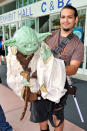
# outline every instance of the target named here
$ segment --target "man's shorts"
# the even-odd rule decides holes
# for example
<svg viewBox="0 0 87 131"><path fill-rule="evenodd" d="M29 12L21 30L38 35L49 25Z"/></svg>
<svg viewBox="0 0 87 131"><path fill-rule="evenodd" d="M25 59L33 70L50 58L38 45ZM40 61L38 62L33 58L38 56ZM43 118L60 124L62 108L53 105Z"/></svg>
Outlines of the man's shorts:
<svg viewBox="0 0 87 131"><path fill-rule="evenodd" d="M0 49L0 56L3 55L1 56L5 56L5 50Z"/></svg>
<svg viewBox="0 0 87 131"><path fill-rule="evenodd" d="M56 104L55 106L54 102L52 102L46 99L40 99L42 100L38 100L36 101L31 103L30 111L31 111L30 119L32 122L39 123L44 121L49 120L51 124L53 127L57 127L61 125L63 123L64 119L64 106L59 105L61 104ZM57 120L60 120L60 122L58 126L55 126L54 122L53 121L53 117L51 116L55 115ZM55 110L58 108L62 108L59 110Z"/></svg>

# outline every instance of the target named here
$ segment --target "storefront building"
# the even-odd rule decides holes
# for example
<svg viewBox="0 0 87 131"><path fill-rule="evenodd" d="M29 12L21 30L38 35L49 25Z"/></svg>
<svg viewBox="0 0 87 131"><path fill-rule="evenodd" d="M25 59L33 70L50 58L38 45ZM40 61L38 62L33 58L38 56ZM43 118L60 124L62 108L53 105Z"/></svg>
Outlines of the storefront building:
<svg viewBox="0 0 87 131"><path fill-rule="evenodd" d="M82 65L80 67L78 71L78 74L82 74L87 75L87 29L87 1L85 0L49 0L20 0L22 1L18 0L16 2L16 9L7 13L0 15L0 34L2 34L4 40L11 38L16 30L17 30L22 27L21 26L25 25L30 27L39 32L45 32L55 30L59 28L60 28L59 18L60 16L60 11L64 5L70 4L76 7L78 11L79 16L79 20L77 24L76 26L75 24L74 33L76 33L77 34L81 41L83 41L84 45L84 61Z"/></svg>

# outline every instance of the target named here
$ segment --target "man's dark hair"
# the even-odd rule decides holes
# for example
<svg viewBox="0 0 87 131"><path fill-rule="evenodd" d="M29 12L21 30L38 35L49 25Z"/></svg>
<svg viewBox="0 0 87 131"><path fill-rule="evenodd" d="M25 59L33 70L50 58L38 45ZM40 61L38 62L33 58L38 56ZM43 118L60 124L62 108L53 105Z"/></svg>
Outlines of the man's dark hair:
<svg viewBox="0 0 87 131"><path fill-rule="evenodd" d="M70 9L74 11L74 13L75 19L78 15L78 13L76 8L70 5L67 5L63 7L61 11L64 9ZM61 17L61 13L60 11L60 15Z"/></svg>

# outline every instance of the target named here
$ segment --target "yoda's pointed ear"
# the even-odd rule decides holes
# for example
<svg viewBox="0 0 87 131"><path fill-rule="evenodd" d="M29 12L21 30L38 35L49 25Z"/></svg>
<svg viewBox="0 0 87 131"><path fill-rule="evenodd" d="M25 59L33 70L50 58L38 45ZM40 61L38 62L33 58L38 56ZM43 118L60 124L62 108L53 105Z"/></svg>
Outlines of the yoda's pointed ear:
<svg viewBox="0 0 87 131"><path fill-rule="evenodd" d="M45 38L53 34L49 32L45 33L40 33L36 32L37 37L39 41L40 42L44 40L45 40Z"/></svg>
<svg viewBox="0 0 87 131"><path fill-rule="evenodd" d="M4 40L3 45L10 46L15 46L16 40L17 39L10 39L5 41Z"/></svg>

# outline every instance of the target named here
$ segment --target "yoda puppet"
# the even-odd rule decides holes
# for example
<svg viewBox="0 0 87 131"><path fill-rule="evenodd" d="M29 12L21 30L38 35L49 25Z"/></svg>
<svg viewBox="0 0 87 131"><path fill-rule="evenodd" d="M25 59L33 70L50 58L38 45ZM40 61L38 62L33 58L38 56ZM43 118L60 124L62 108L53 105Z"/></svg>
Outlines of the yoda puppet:
<svg viewBox="0 0 87 131"><path fill-rule="evenodd" d="M51 33L43 33L41 34L37 33L32 29L28 27L24 26L22 28L16 31L13 38L4 42L3 44L10 47L8 48L7 65L7 82L10 88L21 98L21 93L25 102L25 106L23 114L21 118L22 119L26 111L27 106L27 102L30 101L34 101L38 99L38 94L40 93L39 89L39 85L37 79L37 63L40 53L39 55L39 51L40 41L42 41L49 35L51 35Z"/></svg>
<svg viewBox="0 0 87 131"><path fill-rule="evenodd" d="M63 61L58 59L54 58L50 49L46 44L47 43L41 42L48 36L52 34L50 33L38 33L36 32L32 29L28 27L25 26L20 29L16 31L13 38L4 42L4 45L9 46L9 52L7 58L7 82L10 88L12 88L15 93L19 96L21 97L21 94L25 102L24 110L20 119L22 120L25 114L27 108L28 102L32 102L33 101L38 100L41 98L39 96L43 97L44 99L48 99L52 101L57 103L59 102L61 97L65 94L66 90L64 88L66 77L65 70L65 66Z"/></svg>

